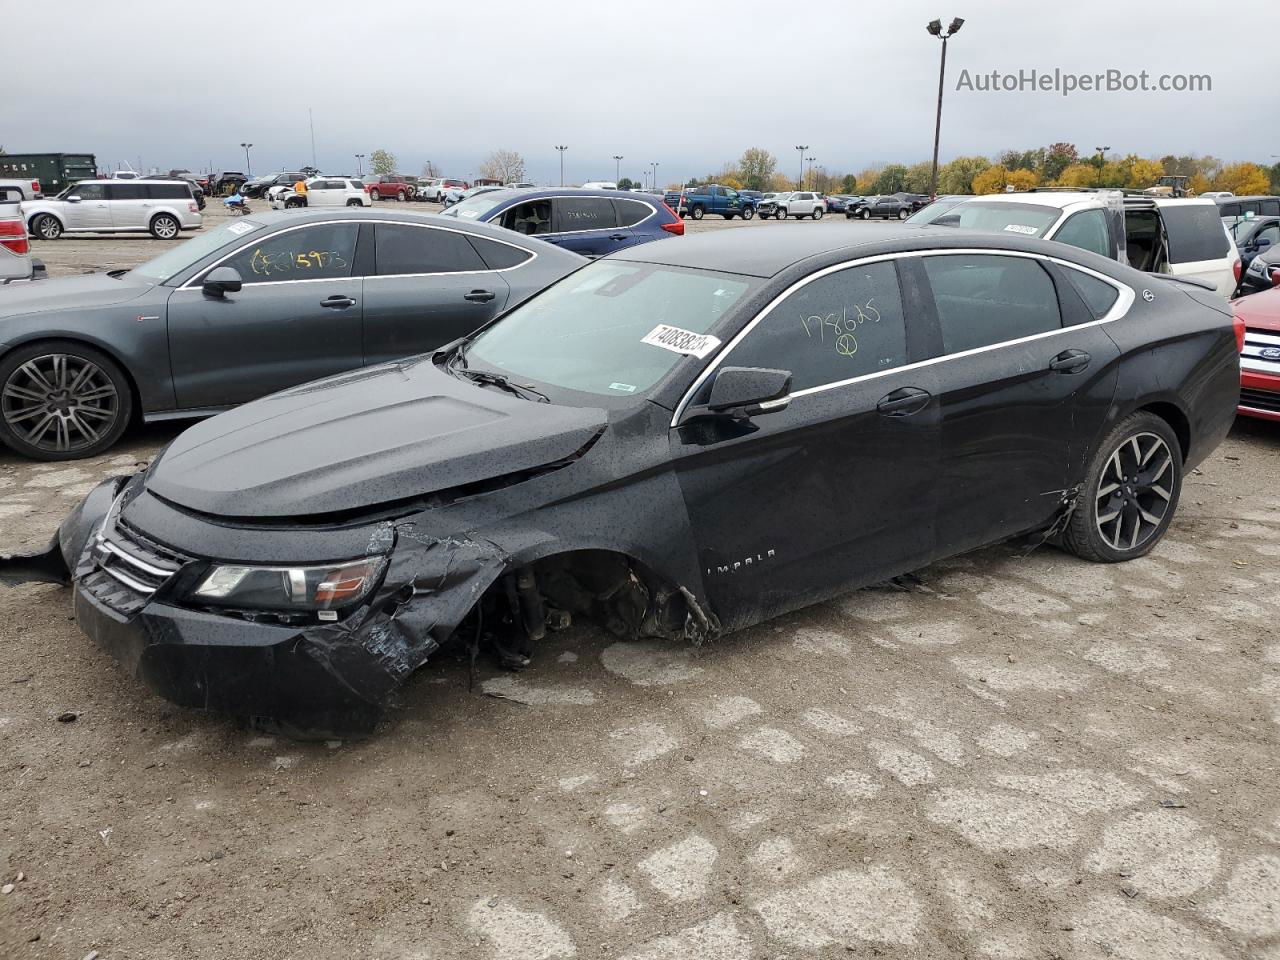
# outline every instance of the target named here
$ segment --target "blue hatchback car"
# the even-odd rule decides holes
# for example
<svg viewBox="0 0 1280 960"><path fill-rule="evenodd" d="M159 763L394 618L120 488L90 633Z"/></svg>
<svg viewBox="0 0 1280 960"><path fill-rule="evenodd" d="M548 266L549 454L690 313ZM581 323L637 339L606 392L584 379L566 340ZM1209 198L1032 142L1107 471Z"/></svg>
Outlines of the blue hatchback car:
<svg viewBox="0 0 1280 960"><path fill-rule="evenodd" d="M658 196L624 191L569 188L550 189L506 189L478 194L447 209L443 215L473 222L492 223L528 236L533 236L584 256L599 257L632 246L684 233L684 223Z"/></svg>

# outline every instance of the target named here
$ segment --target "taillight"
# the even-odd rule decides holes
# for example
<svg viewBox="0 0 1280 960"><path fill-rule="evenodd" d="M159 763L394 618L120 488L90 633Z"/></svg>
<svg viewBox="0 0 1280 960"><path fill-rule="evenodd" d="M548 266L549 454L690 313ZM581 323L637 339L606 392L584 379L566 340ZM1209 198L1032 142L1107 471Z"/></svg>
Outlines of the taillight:
<svg viewBox="0 0 1280 960"><path fill-rule="evenodd" d="M5 221L0 223L0 246L18 255L27 255L31 251L26 226L20 221Z"/></svg>
<svg viewBox="0 0 1280 960"><path fill-rule="evenodd" d="M1244 348L1246 333L1245 322L1239 314L1233 314L1233 326L1237 347L1237 352L1242 353Z"/></svg>
<svg viewBox="0 0 1280 960"><path fill-rule="evenodd" d="M674 221L661 224L662 229L674 235L683 236L685 232L685 225L684 221L680 219L678 215L669 205L664 202L663 206L672 217Z"/></svg>
<svg viewBox="0 0 1280 960"><path fill-rule="evenodd" d="M1270 267L1269 270L1270 279L1273 287L1280 287L1280 267Z"/></svg>
<svg viewBox="0 0 1280 960"><path fill-rule="evenodd" d="M190 212L194 213L198 213L199 210L198 203L194 201L191 201L188 206Z"/></svg>
<svg viewBox="0 0 1280 960"><path fill-rule="evenodd" d="M1238 256L1234 261L1232 267L1235 282L1238 286L1242 276L1242 261Z"/></svg>
<svg viewBox="0 0 1280 960"><path fill-rule="evenodd" d="M31 184L31 189L34 196L38 196L41 194L42 190L39 180L32 179Z"/></svg>

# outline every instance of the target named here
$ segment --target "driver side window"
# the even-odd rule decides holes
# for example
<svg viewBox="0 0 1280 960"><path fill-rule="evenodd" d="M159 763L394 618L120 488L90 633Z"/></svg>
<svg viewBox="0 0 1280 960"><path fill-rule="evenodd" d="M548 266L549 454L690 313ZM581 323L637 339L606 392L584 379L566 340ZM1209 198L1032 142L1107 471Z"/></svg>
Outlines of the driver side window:
<svg viewBox="0 0 1280 960"><path fill-rule="evenodd" d="M788 369L793 374L793 391L829 384L901 366L907 362L906 328L896 270L892 261L855 265L819 278L799 288L778 305L733 349L726 362L738 366Z"/></svg>
<svg viewBox="0 0 1280 960"><path fill-rule="evenodd" d="M359 226L354 223L329 223L283 232L246 246L219 265L233 268L239 273L244 284L300 280L345 278L351 275Z"/></svg>
<svg viewBox="0 0 1280 960"><path fill-rule="evenodd" d="M105 185L101 184L82 184L69 195L79 196L82 202L93 201L99 201L105 199Z"/></svg>

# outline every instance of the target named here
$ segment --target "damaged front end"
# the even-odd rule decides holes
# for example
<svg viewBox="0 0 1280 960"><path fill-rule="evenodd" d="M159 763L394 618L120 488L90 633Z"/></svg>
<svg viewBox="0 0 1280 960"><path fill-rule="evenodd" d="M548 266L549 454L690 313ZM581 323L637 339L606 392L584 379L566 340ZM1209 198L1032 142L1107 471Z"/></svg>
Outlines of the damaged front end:
<svg viewBox="0 0 1280 960"><path fill-rule="evenodd" d="M479 536L439 536L421 513L336 529L234 529L197 519L148 493L142 475L110 480L97 487L61 526L54 544L41 555L0 558L0 583L41 581L72 584L77 623L127 671L176 704L249 718L259 726L300 737L352 736L371 732L394 692L444 644L457 639L475 656L488 649L505 668L527 666L545 632L568 626L576 618L593 619L618 636L710 639L720 627L686 589L665 584L634 560L610 550L558 551L544 536L505 545ZM266 602L258 582L255 603L240 603L230 584L253 583L253 576L281 591L307 591L322 601L305 608ZM260 560L289 551L305 560L286 564ZM201 542L203 557L175 544ZM355 572L374 577L369 584L354 584ZM341 603L342 590L359 602Z"/></svg>

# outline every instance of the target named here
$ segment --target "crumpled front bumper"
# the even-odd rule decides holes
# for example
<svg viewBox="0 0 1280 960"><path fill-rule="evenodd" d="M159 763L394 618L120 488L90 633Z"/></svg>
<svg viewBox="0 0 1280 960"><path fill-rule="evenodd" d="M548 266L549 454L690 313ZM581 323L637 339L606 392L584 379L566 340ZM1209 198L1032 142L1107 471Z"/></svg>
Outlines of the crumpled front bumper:
<svg viewBox="0 0 1280 960"><path fill-rule="evenodd" d="M0 558L0 583L39 581L73 583L75 618L82 631L109 652L123 668L172 703L266 721L294 736L341 736L368 732L380 717L390 695L449 638L487 587L502 573L508 558L498 546L481 540L426 536L410 521L380 524L375 537L389 558L387 571L374 595L337 622L290 626L250 612L237 615L194 608L183 601L190 572L207 568L208 560L189 559L150 595L143 595L106 575L95 536L127 478L117 478L96 488L62 525L57 539L43 555ZM107 531L130 551L155 541L124 524Z"/></svg>

